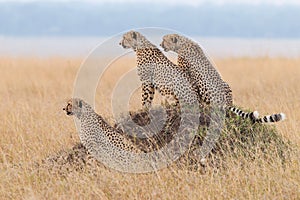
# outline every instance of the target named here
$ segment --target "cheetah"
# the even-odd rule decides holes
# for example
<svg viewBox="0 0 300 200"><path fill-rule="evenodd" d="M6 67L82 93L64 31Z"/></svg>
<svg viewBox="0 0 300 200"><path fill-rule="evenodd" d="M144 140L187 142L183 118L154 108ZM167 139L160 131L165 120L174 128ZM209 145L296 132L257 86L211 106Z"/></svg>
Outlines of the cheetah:
<svg viewBox="0 0 300 200"><path fill-rule="evenodd" d="M123 39L119 44L126 49L132 48L136 54L137 60L137 65L138 75L142 83L142 104L143 110L147 111L150 109L154 95L156 90L167 100L165 101L170 101L173 106L178 107L181 99L183 104L190 105L199 105L200 100L197 94L197 89L194 85L190 84L189 77L173 63L153 44L144 36L140 33L136 31L129 31L123 35Z"/></svg>
<svg viewBox="0 0 300 200"><path fill-rule="evenodd" d="M142 83L142 104L143 110L148 111L150 108L156 90L165 98L167 102L171 101L171 104L174 108L179 110L179 113L184 113L182 121L186 124L188 124L188 133L184 137L191 135L192 139L191 143L200 138L196 133L199 127L203 113L199 111L202 109L201 100L197 92L197 87L185 71L181 70L177 65L172 62L164 55L160 49L150 42L147 38L137 31L129 31L123 35L121 42L119 43L123 48L127 49L131 48L136 53L137 61L137 67L138 75ZM220 135L222 128L224 112L223 108L217 108L210 116L213 126L209 126L206 132L206 136L202 145L199 154L202 163L205 159L206 155L213 149L216 138Z"/></svg>
<svg viewBox="0 0 300 200"><path fill-rule="evenodd" d="M90 105L83 100L78 98L73 98L68 101L66 107L62 108L68 116L75 116L75 118L79 124L79 137L81 142L89 154L97 160L117 170L128 172L147 172L155 170L167 163L163 156L165 152L167 157L168 158L173 155L168 152L169 146L163 147L157 147L157 149L152 149L152 153L144 149L137 145L130 139L126 133L122 133L122 131L109 125L100 115L96 113ZM172 116L167 118L166 124L174 122L174 117ZM167 137L169 141L165 141L164 145L170 143L175 140L171 137ZM173 133L178 134L177 124L174 129L169 131ZM166 139L163 137L158 137L157 140ZM155 140L155 138L148 137L149 140ZM154 150L160 150L158 153ZM169 135L172 133L167 133L165 134ZM147 142L148 146L151 142ZM178 116L174 115L175 119ZM162 159L160 161L156 158ZM187 134L184 131L183 134ZM164 129L163 131L168 131ZM161 157L156 157L161 155Z"/></svg>
<svg viewBox="0 0 300 200"><path fill-rule="evenodd" d="M193 81L195 82L198 87L198 93L201 99L206 105L215 106L222 106L243 118L250 118L254 122L261 123L265 123L276 122L281 121L285 119L285 114L283 113L269 115L259 118L259 115L257 111L247 113L233 106L233 102L232 91L229 85L223 80L221 76L213 65L209 60L199 45L195 42L183 36L176 34L168 34L163 37L163 40L160 45L165 51L172 51L178 54L178 58L177 59L178 65L182 70L187 71Z"/></svg>
<svg viewBox="0 0 300 200"><path fill-rule="evenodd" d="M63 109L67 115L74 115L80 122L80 127L79 136L82 143L86 148L93 152L97 148L94 143L102 143L105 145L103 138L107 138L108 142L112 142L116 147L121 149L131 151L137 153L141 153L141 150L135 146L121 134L119 130L115 129L108 124L104 119L93 110L91 106L84 101L78 98L73 98L75 99L71 99L67 102L67 106ZM97 135L92 135L93 130L97 130Z"/></svg>

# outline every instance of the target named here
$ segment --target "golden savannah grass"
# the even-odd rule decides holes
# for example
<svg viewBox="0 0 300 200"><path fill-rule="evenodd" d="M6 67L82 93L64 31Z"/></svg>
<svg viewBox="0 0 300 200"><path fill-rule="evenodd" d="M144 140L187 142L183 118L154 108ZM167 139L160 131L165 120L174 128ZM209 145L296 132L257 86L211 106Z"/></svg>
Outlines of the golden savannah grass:
<svg viewBox="0 0 300 200"><path fill-rule="evenodd" d="M72 148L79 140L77 132L72 118L66 116L62 109L66 102L71 97L76 74L82 62L82 58L63 58L59 57L45 58L23 58L1 57L0 62L1 75L0 84L1 113L0 118L0 196L4 199L78 199L82 198L111 199L278 199L300 199L300 170L299 156L300 136L300 87L299 83L300 71L300 59L272 58L230 58L215 60L216 65L223 77L233 89L235 104L251 110L258 110L261 115L282 111L287 115L287 120L274 125L285 141L291 141L293 151L289 163L283 166L278 156L274 155L272 162L263 158L253 160L249 158L237 159L230 157L226 157L226 169L210 168L204 173L172 167L161 170L155 173L143 174L125 174L108 169L101 165L97 165L94 170L88 170L88 167L78 171L71 171L64 176L35 168L35 164L60 151ZM96 95L96 111L111 122L116 121L112 116L110 100L112 90L121 75L135 66L135 59L129 59L117 62L105 73L99 84ZM136 91L131 99L130 110L140 108L140 91Z"/></svg>

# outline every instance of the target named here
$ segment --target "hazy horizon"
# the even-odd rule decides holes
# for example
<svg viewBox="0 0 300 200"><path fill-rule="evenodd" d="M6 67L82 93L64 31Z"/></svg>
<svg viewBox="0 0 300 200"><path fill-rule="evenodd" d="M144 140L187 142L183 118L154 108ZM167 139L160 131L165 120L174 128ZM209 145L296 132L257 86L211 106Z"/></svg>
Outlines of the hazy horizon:
<svg viewBox="0 0 300 200"><path fill-rule="evenodd" d="M31 37L14 37L0 36L0 56L28 56L49 57L53 56L74 57L87 57L91 51L103 42L109 38L105 37ZM205 50L210 57L215 58L238 57L280 57L295 58L300 57L300 39L276 39L254 38L251 39L247 38L232 38L210 37L203 37L195 36L190 38L192 38L198 42ZM110 48L121 48L117 43ZM160 40L158 39L154 42L157 46Z"/></svg>
<svg viewBox="0 0 300 200"><path fill-rule="evenodd" d="M191 37L195 39L206 49L208 54L213 57L238 57L245 56L256 57L263 56L300 57L300 2L293 0L245 0L217 0L213 1L203 0L188 0L184 1L176 0L100 0L65 0L61 1L53 0L18 0L12 1L0 0L0 55L15 56L87 56L90 51L107 38L125 31L145 27L159 27L174 30ZM116 48L113 44L111 48Z"/></svg>

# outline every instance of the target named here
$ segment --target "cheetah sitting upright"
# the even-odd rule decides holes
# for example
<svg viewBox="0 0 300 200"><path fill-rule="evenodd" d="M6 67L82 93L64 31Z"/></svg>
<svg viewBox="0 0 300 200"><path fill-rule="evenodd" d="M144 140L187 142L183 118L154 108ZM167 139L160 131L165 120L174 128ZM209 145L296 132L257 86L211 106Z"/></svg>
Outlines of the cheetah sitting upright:
<svg viewBox="0 0 300 200"><path fill-rule="evenodd" d="M246 113L237 108L233 106L233 102L232 93L230 86L224 81L222 79L220 75L216 69L209 60L199 45L195 42L183 36L176 34L170 34L164 36L161 44L162 48L166 51L173 51L178 54L178 66L189 73L191 79L195 82L198 87L198 93L202 101L206 104L212 106L222 106L240 116L244 118L250 118L254 122L262 123L277 122L285 119L285 115L283 113L270 115L265 116L261 118L258 118L258 112L256 111L250 113Z"/></svg>
<svg viewBox="0 0 300 200"><path fill-rule="evenodd" d="M189 116L186 118L182 117L182 121L192 128L186 128L186 126L182 126L188 133L183 137L192 137L192 140L200 137L194 133L196 133L199 127L200 122L199 117L203 117L203 112L199 112L202 107L201 100L198 94L197 86L187 73L175 64L170 61L158 48L137 31L129 31L123 35L123 40L119 43L125 48L131 48L135 51L137 58L137 62L138 74L142 83L142 103L143 109L147 111L150 107L152 102L155 90L157 90L162 96L167 98L167 102L171 99L175 108L179 110L180 113L184 113L183 116ZM214 146L215 139L219 136L222 130L223 112L224 108L216 108L217 112L213 112L211 118L214 121L213 126L209 126L204 140L199 153L199 157L201 158L201 162L204 162L206 156ZM190 108L192 108L192 113L190 113ZM190 139L189 142L193 142Z"/></svg>
<svg viewBox="0 0 300 200"><path fill-rule="evenodd" d="M198 96L196 86L192 85L188 76L173 63L153 44L137 31L129 31L123 35L123 38L120 44L124 48L131 48L135 51L137 58L137 66L138 74L142 83L142 105L144 110L148 111L151 106L155 91L155 89L158 90L161 95L167 99L167 101L171 101L173 105L178 107L180 102L178 101L180 100L187 105L199 105L200 100Z"/></svg>

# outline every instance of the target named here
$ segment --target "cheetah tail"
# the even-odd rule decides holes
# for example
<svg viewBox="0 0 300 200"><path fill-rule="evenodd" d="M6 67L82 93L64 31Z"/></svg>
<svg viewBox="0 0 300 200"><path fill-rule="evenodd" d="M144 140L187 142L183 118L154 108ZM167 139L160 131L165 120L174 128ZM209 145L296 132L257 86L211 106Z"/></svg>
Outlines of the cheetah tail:
<svg viewBox="0 0 300 200"><path fill-rule="evenodd" d="M256 123L266 123L277 122L282 121L286 119L286 117L284 113L281 113L277 114L267 115L265 116L255 120Z"/></svg>
<svg viewBox="0 0 300 200"><path fill-rule="evenodd" d="M238 108L230 106L228 109L237 115L245 119L249 118L251 121L256 122L258 119L259 121L259 115L258 111L250 112L245 112Z"/></svg>
<svg viewBox="0 0 300 200"><path fill-rule="evenodd" d="M254 123L266 123L277 122L285 120L286 117L284 113L275 114L269 115L267 115L263 117L259 118L259 114L258 111L250 112L245 112L235 107L229 107L229 110L236 114L237 115L245 119L248 118Z"/></svg>

